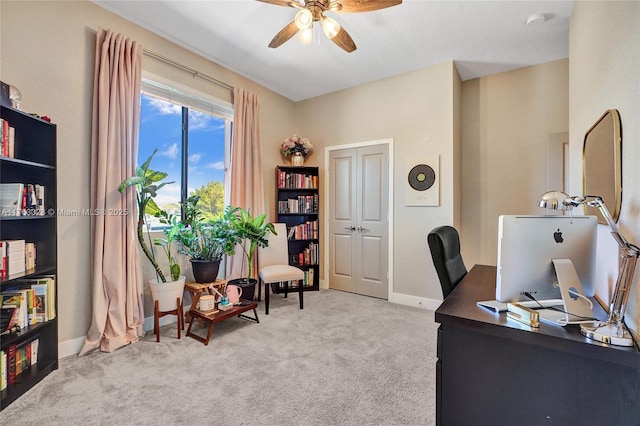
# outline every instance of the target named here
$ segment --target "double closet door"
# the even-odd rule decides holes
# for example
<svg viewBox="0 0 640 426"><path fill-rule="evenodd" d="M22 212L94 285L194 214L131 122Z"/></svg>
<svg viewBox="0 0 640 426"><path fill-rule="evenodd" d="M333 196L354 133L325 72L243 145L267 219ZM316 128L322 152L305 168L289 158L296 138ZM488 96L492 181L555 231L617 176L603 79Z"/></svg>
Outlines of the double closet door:
<svg viewBox="0 0 640 426"><path fill-rule="evenodd" d="M330 151L329 178L329 287L335 289L386 299L388 298L388 253L389 247L388 224L389 173L388 160L388 144L382 144L362 147Z"/></svg>

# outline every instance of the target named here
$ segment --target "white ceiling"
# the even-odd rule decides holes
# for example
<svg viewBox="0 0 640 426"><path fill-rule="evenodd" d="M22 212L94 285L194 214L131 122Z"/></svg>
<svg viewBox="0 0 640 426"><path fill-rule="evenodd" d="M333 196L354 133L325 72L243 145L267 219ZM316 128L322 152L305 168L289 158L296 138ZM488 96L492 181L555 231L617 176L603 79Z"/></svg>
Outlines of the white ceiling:
<svg viewBox="0 0 640 426"><path fill-rule="evenodd" d="M296 9L250 0L217 1L137 0L91 0L96 4L114 13L260 84L294 101L298 101L440 63L453 60L463 81L469 79L568 57L568 36L569 18L574 2L558 0L536 1L521 0L503 1L456 1L404 0L401 5L372 12L351 14L325 13L338 21L351 35L358 48L352 53L347 53L331 42L319 30L319 43L304 47L295 36L277 49L266 47L277 32L294 19ZM531 15L545 13L546 21L529 25L525 22Z"/></svg>

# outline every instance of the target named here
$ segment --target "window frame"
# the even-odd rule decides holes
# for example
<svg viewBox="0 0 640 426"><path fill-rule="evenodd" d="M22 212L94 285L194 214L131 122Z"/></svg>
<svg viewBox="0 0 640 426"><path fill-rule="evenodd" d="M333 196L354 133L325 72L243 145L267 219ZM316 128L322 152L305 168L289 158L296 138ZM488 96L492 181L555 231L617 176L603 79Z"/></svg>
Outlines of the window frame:
<svg viewBox="0 0 640 426"><path fill-rule="evenodd" d="M182 106L181 115L181 164L180 203L184 203L188 196L189 125L189 109L214 116L225 121L224 142L224 168L223 172L224 180L224 204L228 206L229 198L229 177L231 146L231 139L233 124L234 109L232 104L210 95L201 92L197 90L149 73L143 73L141 81L140 93ZM184 214L181 207L181 215Z"/></svg>

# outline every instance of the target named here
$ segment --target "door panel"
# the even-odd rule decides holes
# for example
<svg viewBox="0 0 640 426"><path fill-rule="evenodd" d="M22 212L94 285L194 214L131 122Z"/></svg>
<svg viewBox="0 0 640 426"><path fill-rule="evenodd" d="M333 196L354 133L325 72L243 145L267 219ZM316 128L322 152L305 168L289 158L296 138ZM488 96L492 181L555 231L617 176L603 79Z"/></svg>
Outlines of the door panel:
<svg viewBox="0 0 640 426"><path fill-rule="evenodd" d="M349 235L334 235L334 252L332 257L334 268L334 274L342 277L351 278L353 274L352 271L352 261L351 261L353 254L352 248L353 244L353 238Z"/></svg>
<svg viewBox="0 0 640 426"><path fill-rule="evenodd" d="M369 281L373 281L380 284L383 280L381 274L381 269L378 262L367 261L367 259L376 259L380 258L382 239L378 237L371 237L364 235L361 240L362 242L362 265L361 269L362 273L362 278Z"/></svg>
<svg viewBox="0 0 640 426"><path fill-rule="evenodd" d="M355 292L356 284L354 273L354 252L356 243L354 237L355 230L351 230L352 223L356 223L356 201L354 184L356 179L356 149L346 149L345 150L335 151L330 154L329 185L329 192L328 196L330 205L329 220L329 248L330 252L329 277L330 288Z"/></svg>
<svg viewBox="0 0 640 426"><path fill-rule="evenodd" d="M359 180L362 191L362 196L358 213L358 229L359 245L358 249L362 254L362 261L359 266L361 278L358 282L357 293L387 299L388 295L388 198L388 145L375 145L358 149L359 165Z"/></svg>
<svg viewBox="0 0 640 426"><path fill-rule="evenodd" d="M362 187L362 193L367 195L362 198L362 211L361 220L366 221L376 221L378 222L382 220L382 214L381 210L382 206L381 200L382 192L382 156L378 153L362 156L362 171L361 175Z"/></svg>
<svg viewBox="0 0 640 426"><path fill-rule="evenodd" d="M354 219L353 214L353 205L352 201L354 198L352 181L354 166L353 161L354 159L352 155L336 158L334 164L335 172L332 177L336 179L333 193L335 204L335 219L339 221L351 221Z"/></svg>
<svg viewBox="0 0 640 426"><path fill-rule="evenodd" d="M329 287L333 288L386 299L388 295L388 175L388 144L334 151L330 152L330 168L329 172L330 186L329 203L330 207L329 220L330 244Z"/></svg>

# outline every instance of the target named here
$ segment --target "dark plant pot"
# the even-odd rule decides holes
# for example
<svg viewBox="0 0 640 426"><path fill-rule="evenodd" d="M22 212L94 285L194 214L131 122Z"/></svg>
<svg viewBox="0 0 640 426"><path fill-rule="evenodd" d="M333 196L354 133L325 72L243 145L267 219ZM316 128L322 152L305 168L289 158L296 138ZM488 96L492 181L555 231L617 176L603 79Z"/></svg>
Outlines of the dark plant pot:
<svg viewBox="0 0 640 426"><path fill-rule="evenodd" d="M227 284L236 285L242 288L242 293L241 298L243 299L252 301L255 300L255 288L257 283L257 279L250 278L252 279L247 280L247 278L241 278L237 279L228 280Z"/></svg>
<svg viewBox="0 0 640 426"><path fill-rule="evenodd" d="M221 259L216 260L207 261L203 260L190 260L192 265L192 269L195 281L198 283L210 283L215 281L218 275Z"/></svg>

